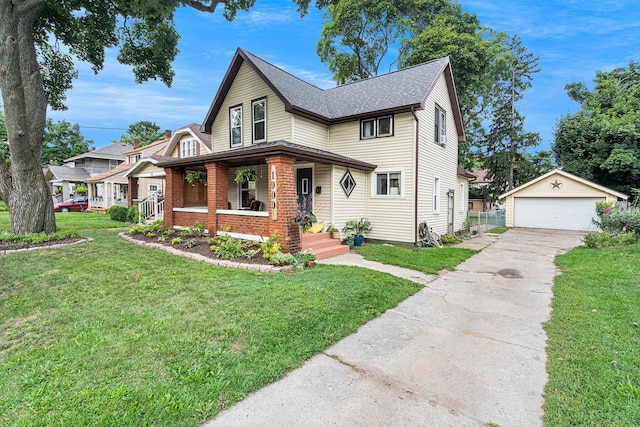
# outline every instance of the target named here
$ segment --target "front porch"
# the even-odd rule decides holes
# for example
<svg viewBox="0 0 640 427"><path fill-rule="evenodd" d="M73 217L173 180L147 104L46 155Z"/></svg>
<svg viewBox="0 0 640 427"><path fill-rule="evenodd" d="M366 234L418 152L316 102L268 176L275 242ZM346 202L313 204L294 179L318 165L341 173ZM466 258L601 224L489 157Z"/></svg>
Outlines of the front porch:
<svg viewBox="0 0 640 427"><path fill-rule="evenodd" d="M164 222L166 227L177 228L192 226L196 223L202 223L211 235L227 233L234 237L250 240L264 240L275 234L283 252L295 253L305 249L298 224L294 220L298 207L298 198L302 186L310 196L315 191L312 185L299 185L296 181L296 166L302 164L336 165L363 170L374 170L375 166L331 153L281 141L274 143L265 143L242 149L229 150L225 152L169 161L160 164L166 171L166 189ZM254 168L259 172L257 181L254 186L243 186L234 182L235 168ZM199 172L206 177L203 182L186 182L187 175ZM312 245L307 248L321 249ZM252 197L252 187L255 192ZM328 220L332 218L318 218Z"/></svg>

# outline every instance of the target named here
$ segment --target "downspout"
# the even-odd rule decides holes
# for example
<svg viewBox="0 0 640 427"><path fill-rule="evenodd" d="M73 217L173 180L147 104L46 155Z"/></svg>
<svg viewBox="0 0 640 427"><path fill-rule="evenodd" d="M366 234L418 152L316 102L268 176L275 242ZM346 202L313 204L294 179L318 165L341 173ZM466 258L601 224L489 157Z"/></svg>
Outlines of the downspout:
<svg viewBox="0 0 640 427"><path fill-rule="evenodd" d="M418 167L419 145L419 120L416 114L413 105L410 110L416 122L415 129L415 145L414 186L414 246L418 241Z"/></svg>

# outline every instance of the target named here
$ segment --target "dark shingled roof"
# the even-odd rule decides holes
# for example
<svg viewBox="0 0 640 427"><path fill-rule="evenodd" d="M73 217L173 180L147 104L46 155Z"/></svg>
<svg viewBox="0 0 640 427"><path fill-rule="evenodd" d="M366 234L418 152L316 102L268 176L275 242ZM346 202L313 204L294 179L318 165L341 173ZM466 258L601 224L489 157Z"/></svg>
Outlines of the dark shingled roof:
<svg viewBox="0 0 640 427"><path fill-rule="evenodd" d="M413 108L422 108L424 102L440 75L444 72L449 89L453 93L452 100L459 137L464 140L464 134L448 57L438 59L383 75L324 90L306 82L242 49L238 49L209 110L202 126L203 131L210 133L213 121L220 109L228 91L243 62L246 61L257 72L284 103L286 111L310 118L325 124L338 123L374 114L409 111Z"/></svg>
<svg viewBox="0 0 640 427"><path fill-rule="evenodd" d="M49 176L46 178L52 181L84 181L90 177L89 173L83 168L75 168L64 166L56 166L51 165L47 166L48 171L49 172L45 171L45 176Z"/></svg>
<svg viewBox="0 0 640 427"><path fill-rule="evenodd" d="M120 142L117 142L101 148L78 155L64 160L66 162L68 162L85 158L94 158L114 160L126 160L125 153L134 149L132 145Z"/></svg>

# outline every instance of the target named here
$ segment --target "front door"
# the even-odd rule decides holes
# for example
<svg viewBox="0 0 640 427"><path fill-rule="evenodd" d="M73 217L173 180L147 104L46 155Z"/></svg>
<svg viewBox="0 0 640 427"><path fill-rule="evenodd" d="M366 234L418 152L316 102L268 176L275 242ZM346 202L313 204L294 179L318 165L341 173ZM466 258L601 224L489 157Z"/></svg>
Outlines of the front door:
<svg viewBox="0 0 640 427"><path fill-rule="evenodd" d="M298 204L301 210L308 211L312 211L312 168L301 168L296 170L296 191Z"/></svg>

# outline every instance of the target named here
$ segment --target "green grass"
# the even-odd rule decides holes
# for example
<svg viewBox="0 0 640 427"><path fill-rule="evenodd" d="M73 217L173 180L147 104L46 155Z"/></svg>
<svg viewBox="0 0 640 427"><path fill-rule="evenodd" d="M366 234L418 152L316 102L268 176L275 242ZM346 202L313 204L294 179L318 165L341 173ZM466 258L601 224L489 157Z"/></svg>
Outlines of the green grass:
<svg viewBox="0 0 640 427"><path fill-rule="evenodd" d="M640 243L629 246L599 249L577 248L557 258L556 263L563 273L555 279L552 318L544 325L549 337L548 358L549 381L545 393L546 397L544 423L549 426L640 426Z"/></svg>
<svg viewBox="0 0 640 427"><path fill-rule="evenodd" d="M469 249L444 247L445 248L421 248L401 246L394 246L372 243L367 243L359 247L354 247L354 251L362 255L365 259L402 267L413 269L428 274L437 274L444 269L453 271L457 265L479 251Z"/></svg>
<svg viewBox="0 0 640 427"><path fill-rule="evenodd" d="M379 272L353 267L323 265L291 274L272 274L221 268L124 242L117 237L117 230L87 229L85 234L94 238L94 242L66 248L1 256L0 266L0 425L112 425L199 426L213 415L261 387L276 380L343 337L355 332L359 326L421 289L420 285ZM85 214L58 216L61 225L68 218L77 228L77 217L86 220Z"/></svg>
<svg viewBox="0 0 640 427"><path fill-rule="evenodd" d="M7 210L6 205L4 201L0 200L0 212L6 211Z"/></svg>
<svg viewBox="0 0 640 427"><path fill-rule="evenodd" d="M488 231L489 233L496 234L501 234L509 230L509 228L505 226L500 227L494 228Z"/></svg>
<svg viewBox="0 0 640 427"><path fill-rule="evenodd" d="M74 212L69 212L65 213L56 213L56 219L57 227L61 229L73 229L80 230L89 229L110 228L127 227L129 224L111 220L109 216L104 214L98 213ZM0 212L0 230L9 230L10 226L9 212Z"/></svg>

